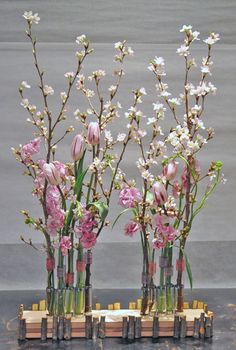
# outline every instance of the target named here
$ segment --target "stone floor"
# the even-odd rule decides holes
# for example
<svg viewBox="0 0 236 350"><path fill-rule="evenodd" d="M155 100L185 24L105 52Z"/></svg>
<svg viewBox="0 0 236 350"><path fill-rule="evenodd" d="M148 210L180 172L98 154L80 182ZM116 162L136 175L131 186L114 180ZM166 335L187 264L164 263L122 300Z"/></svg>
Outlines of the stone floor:
<svg viewBox="0 0 236 350"><path fill-rule="evenodd" d="M77 349L84 350L117 350L124 349L128 350L145 349L151 350L154 349L158 350L170 349L175 350L184 349L188 350L193 349L202 349L231 350L236 349L236 289L201 289L192 291L186 291L186 300L190 301L194 299L204 300L209 305L209 309L215 312L214 329L214 336L211 340L202 341L190 338L177 341L170 338L161 338L154 344L151 339L146 338L131 344L124 344L121 339L108 339L95 341L82 339L74 339L71 341L63 341L59 343L52 343L51 339L45 343L41 343L40 340L33 340L27 341L21 344L17 342L17 322L16 315L19 304L22 303L28 308L33 303L44 297L44 291L0 291L0 350L31 350L64 349L73 350ZM101 302L102 306L116 301L120 301L123 307L127 307L129 301L135 300L139 295L139 290L109 290L94 290L94 302Z"/></svg>

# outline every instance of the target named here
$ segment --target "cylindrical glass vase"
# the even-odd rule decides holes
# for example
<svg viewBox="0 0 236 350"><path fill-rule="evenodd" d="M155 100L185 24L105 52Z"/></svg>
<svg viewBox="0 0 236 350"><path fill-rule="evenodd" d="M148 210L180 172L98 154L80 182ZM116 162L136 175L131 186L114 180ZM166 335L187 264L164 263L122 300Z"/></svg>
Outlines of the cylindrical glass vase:
<svg viewBox="0 0 236 350"><path fill-rule="evenodd" d="M166 287L164 286L158 286L157 289L156 298L157 312L160 313L165 313L166 311Z"/></svg>
<svg viewBox="0 0 236 350"><path fill-rule="evenodd" d="M79 288L75 288L74 292L74 296L75 304L74 311L75 315L80 315L84 314L85 308L85 288L83 287Z"/></svg>
<svg viewBox="0 0 236 350"><path fill-rule="evenodd" d="M47 312L49 316L53 316L55 311L56 297L56 292L55 288L51 287L46 289L46 300L47 308Z"/></svg>
<svg viewBox="0 0 236 350"><path fill-rule="evenodd" d="M174 313L176 305L176 289L174 285L172 284L167 284L166 287L166 313L170 314Z"/></svg>

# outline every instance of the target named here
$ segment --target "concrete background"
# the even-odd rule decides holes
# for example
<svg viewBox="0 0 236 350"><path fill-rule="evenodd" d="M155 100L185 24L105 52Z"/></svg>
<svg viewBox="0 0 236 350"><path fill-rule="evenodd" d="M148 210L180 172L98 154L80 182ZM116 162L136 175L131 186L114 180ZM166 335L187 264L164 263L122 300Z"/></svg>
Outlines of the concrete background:
<svg viewBox="0 0 236 350"><path fill-rule="evenodd" d="M52 111L57 110L59 93L65 89L64 73L74 69L75 36L85 33L91 40L95 53L87 61L85 71L88 73L99 68L106 70L105 87L109 86L113 81L111 73L115 66L113 59L114 50L113 43L126 38L135 51L135 57L127 60L125 66L126 74L118 98L124 107L123 111L130 106L132 100L131 89L144 86L149 94L142 106L143 112L148 113L153 109L151 103L156 101L153 76L146 70L149 60L155 56L163 56L166 60L169 85L175 96L183 81L183 62L175 53L182 39L182 35L179 31L183 24L192 24L195 29L200 31L203 39L211 31L219 32L222 40L214 47L213 54L214 67L212 81L218 87L217 96L209 99L205 115L207 126L213 126L216 132L216 138L209 144L208 152L203 152L200 160L203 167L207 166L211 160L222 160L224 164L224 172L228 180L227 185L219 187L209 200L207 208L197 218L187 247L192 265L196 287L236 287L236 237L235 233L236 221L235 209L236 205L235 119L236 33L236 2L232 0L183 1L135 0L124 1L104 0L42 1L0 0L0 75L1 87L0 92L1 114L0 141L1 176L0 247L0 289L44 289L44 256L23 245L18 236L23 233L37 243L42 243L40 234L25 227L19 213L20 209L30 209L33 215L41 215L36 201L30 196L31 182L21 175L21 170L11 153L10 147L27 142L31 137L31 128L25 121L27 116L21 106L17 88L22 80L27 80L33 88L29 96L39 108L41 101L36 88L37 81L32 62L30 47L24 34L25 25L22 15L25 10L38 11L41 18L40 25L35 26L39 42L41 66L46 70L47 83L55 88L55 95L50 99ZM98 288L137 288L140 284L141 257L138 236L131 240L122 234L122 228L128 218L123 218L113 230L104 231L95 250L94 285ZM135 177L136 170L134 165L135 147L131 146L124 162L124 169ZM59 151L60 160L68 159L70 139L66 139ZM73 111L79 107L83 109L83 102L78 106L76 96L72 96L68 114L70 116L69 125L73 119ZM193 51L199 60L204 54L205 45L197 43ZM109 219L115 218L117 211L117 199L114 198ZM125 127L126 121L121 116L118 127Z"/></svg>

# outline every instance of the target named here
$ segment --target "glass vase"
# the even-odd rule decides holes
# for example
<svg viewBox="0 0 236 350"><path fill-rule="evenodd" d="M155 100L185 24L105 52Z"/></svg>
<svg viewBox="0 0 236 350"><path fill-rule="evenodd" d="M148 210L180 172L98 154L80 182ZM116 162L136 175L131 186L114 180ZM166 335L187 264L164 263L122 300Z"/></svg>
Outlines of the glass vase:
<svg viewBox="0 0 236 350"><path fill-rule="evenodd" d="M166 311L166 287L164 286L158 286L157 289L156 297L157 311L159 313L165 313Z"/></svg>
<svg viewBox="0 0 236 350"><path fill-rule="evenodd" d="M47 308L47 312L49 316L53 316L55 311L56 296L56 292L55 288L51 287L46 289L46 300Z"/></svg>
<svg viewBox="0 0 236 350"><path fill-rule="evenodd" d="M76 287L74 291L74 298L75 304L74 311L75 315L80 315L84 314L85 308L85 288L83 287Z"/></svg>

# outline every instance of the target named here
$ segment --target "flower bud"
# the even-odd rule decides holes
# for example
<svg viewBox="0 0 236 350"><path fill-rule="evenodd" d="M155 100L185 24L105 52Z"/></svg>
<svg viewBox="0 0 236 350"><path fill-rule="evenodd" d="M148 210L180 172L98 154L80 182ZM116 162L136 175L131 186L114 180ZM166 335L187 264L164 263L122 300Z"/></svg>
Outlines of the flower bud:
<svg viewBox="0 0 236 350"><path fill-rule="evenodd" d="M94 145L99 144L100 140L100 130L99 126L97 122L90 122L89 126L88 127L88 131L87 136L88 142L92 145Z"/></svg>
<svg viewBox="0 0 236 350"><path fill-rule="evenodd" d="M60 173L53 163L45 163L43 166L43 172L48 182L52 185L56 185L56 186L60 184L62 180L60 174Z"/></svg>
<svg viewBox="0 0 236 350"><path fill-rule="evenodd" d="M76 161L82 158L84 151L84 139L82 135L79 134L74 137L74 138L71 145L71 156L74 161Z"/></svg>
<svg viewBox="0 0 236 350"><path fill-rule="evenodd" d="M166 178L169 181L173 180L175 177L177 173L178 167L177 163L173 160L169 162L163 169L163 174Z"/></svg>
<svg viewBox="0 0 236 350"><path fill-rule="evenodd" d="M154 202L159 205L161 205L165 203L167 201L168 197L166 189L164 185L160 182L155 182L153 186Z"/></svg>

